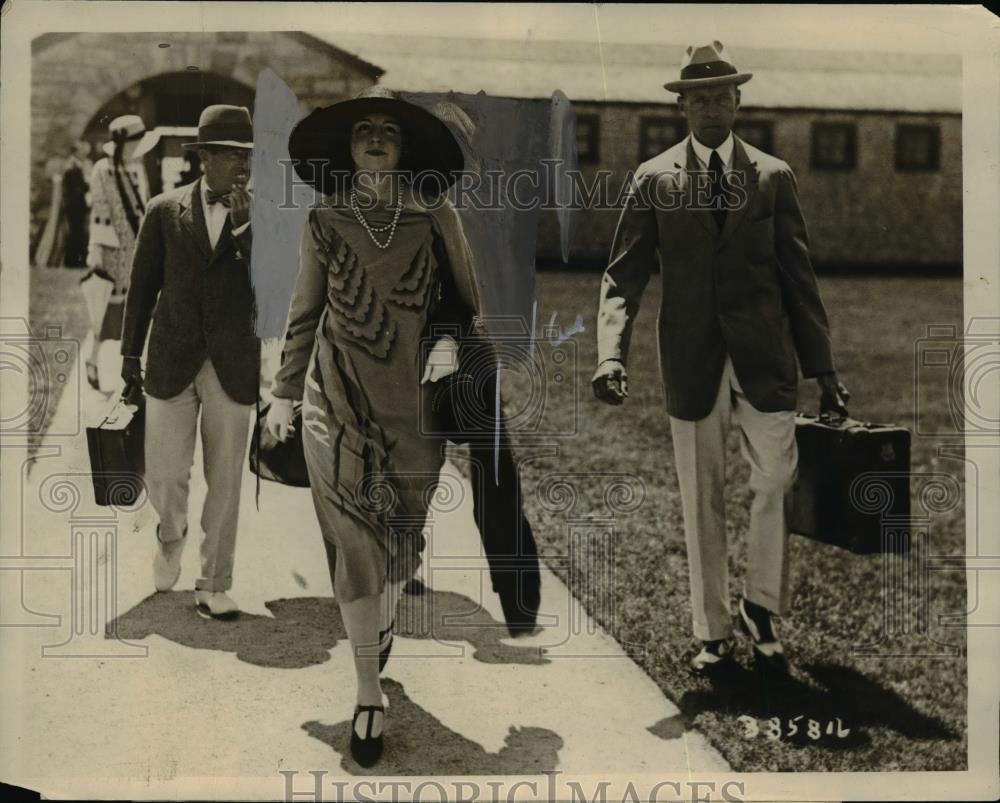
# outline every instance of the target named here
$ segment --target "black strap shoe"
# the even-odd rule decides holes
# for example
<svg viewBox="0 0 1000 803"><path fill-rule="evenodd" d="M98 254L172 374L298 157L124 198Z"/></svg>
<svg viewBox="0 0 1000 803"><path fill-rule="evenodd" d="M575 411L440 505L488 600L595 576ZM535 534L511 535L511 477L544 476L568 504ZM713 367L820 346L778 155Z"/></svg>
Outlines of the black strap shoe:
<svg viewBox="0 0 1000 803"><path fill-rule="evenodd" d="M790 671L787 659L784 654L783 646L776 633L770 611L763 607L744 598L741 598L738 610L739 627L752 643L754 662L757 669L780 675L788 675Z"/></svg>
<svg viewBox="0 0 1000 803"><path fill-rule="evenodd" d="M384 729L384 706L378 705L357 705L352 722L352 728L350 746L352 756L359 765L366 768L374 765L382 755L384 747L383 732L376 736L372 736L372 732L375 712L381 712L383 716L383 731ZM357 735L356 726L359 716L368 711L368 722L365 736L361 737Z"/></svg>
<svg viewBox="0 0 1000 803"><path fill-rule="evenodd" d="M690 668L694 673L707 676L719 671L732 664L734 644L731 638L717 640L705 641L701 642L701 650L690 660Z"/></svg>

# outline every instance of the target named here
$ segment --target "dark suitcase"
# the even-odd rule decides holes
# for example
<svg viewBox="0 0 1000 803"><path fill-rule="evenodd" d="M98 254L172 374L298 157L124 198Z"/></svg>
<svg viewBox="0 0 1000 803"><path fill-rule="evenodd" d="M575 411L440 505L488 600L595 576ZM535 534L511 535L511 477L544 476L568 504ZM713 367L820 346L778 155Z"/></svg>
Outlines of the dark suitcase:
<svg viewBox="0 0 1000 803"><path fill-rule="evenodd" d="M121 507L135 505L143 491L144 455L145 403L141 392L129 394L124 393L96 426L88 426L86 431L95 499L98 505Z"/></svg>
<svg viewBox="0 0 1000 803"><path fill-rule="evenodd" d="M801 415L796 416L796 437L798 448L798 477L795 484L789 529L793 532L861 554L908 551L910 547L908 527L910 512L910 432L902 427L861 422L850 418Z"/></svg>

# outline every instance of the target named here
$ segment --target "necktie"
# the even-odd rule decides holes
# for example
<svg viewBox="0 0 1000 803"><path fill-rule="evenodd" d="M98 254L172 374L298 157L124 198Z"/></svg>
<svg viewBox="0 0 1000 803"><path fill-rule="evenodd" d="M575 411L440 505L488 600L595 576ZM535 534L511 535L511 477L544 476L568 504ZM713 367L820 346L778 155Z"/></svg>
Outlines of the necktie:
<svg viewBox="0 0 1000 803"><path fill-rule="evenodd" d="M724 169L721 157L717 151L713 150L710 158L709 167L711 175L711 195L713 212L712 213L720 232L724 229L727 211L722 205L723 200L722 183L724 179Z"/></svg>
<svg viewBox="0 0 1000 803"><path fill-rule="evenodd" d="M230 205L230 198L228 193L217 193L209 189L207 192L207 201L210 206L219 203L228 208Z"/></svg>

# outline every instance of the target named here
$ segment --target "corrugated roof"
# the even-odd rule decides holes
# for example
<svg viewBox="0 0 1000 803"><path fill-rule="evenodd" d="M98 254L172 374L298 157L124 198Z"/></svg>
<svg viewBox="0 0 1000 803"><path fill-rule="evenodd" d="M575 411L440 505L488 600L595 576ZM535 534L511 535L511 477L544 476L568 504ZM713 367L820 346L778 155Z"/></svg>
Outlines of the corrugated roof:
<svg viewBox="0 0 1000 803"><path fill-rule="evenodd" d="M575 101L666 102L675 96L663 90L663 83L678 75L684 44L662 45L496 39L468 39L392 35L322 34L322 38L387 70L380 83L405 91L453 91L530 98L545 98L558 88ZM961 58L957 55L794 50L788 49L742 49L732 44L729 51L741 70L754 72L754 79L742 87L743 105L771 108L809 108L927 112L961 112Z"/></svg>

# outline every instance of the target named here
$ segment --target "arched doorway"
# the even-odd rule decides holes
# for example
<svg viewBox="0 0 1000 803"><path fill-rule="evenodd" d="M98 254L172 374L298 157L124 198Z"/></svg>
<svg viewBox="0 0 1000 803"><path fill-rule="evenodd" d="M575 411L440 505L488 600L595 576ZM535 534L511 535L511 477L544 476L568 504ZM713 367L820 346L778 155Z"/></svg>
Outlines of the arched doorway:
<svg viewBox="0 0 1000 803"><path fill-rule="evenodd" d="M151 193L156 194L178 183L183 183L200 172L196 154L182 151L181 142L188 140L196 128L200 112L207 106L218 103L245 106L253 112L255 89L224 75L196 70L160 74L133 84L106 101L87 123L82 138L98 145L107 141L107 125L115 117L126 114L139 114L149 129L161 129L161 143L145 157L145 164L150 180Z"/></svg>

